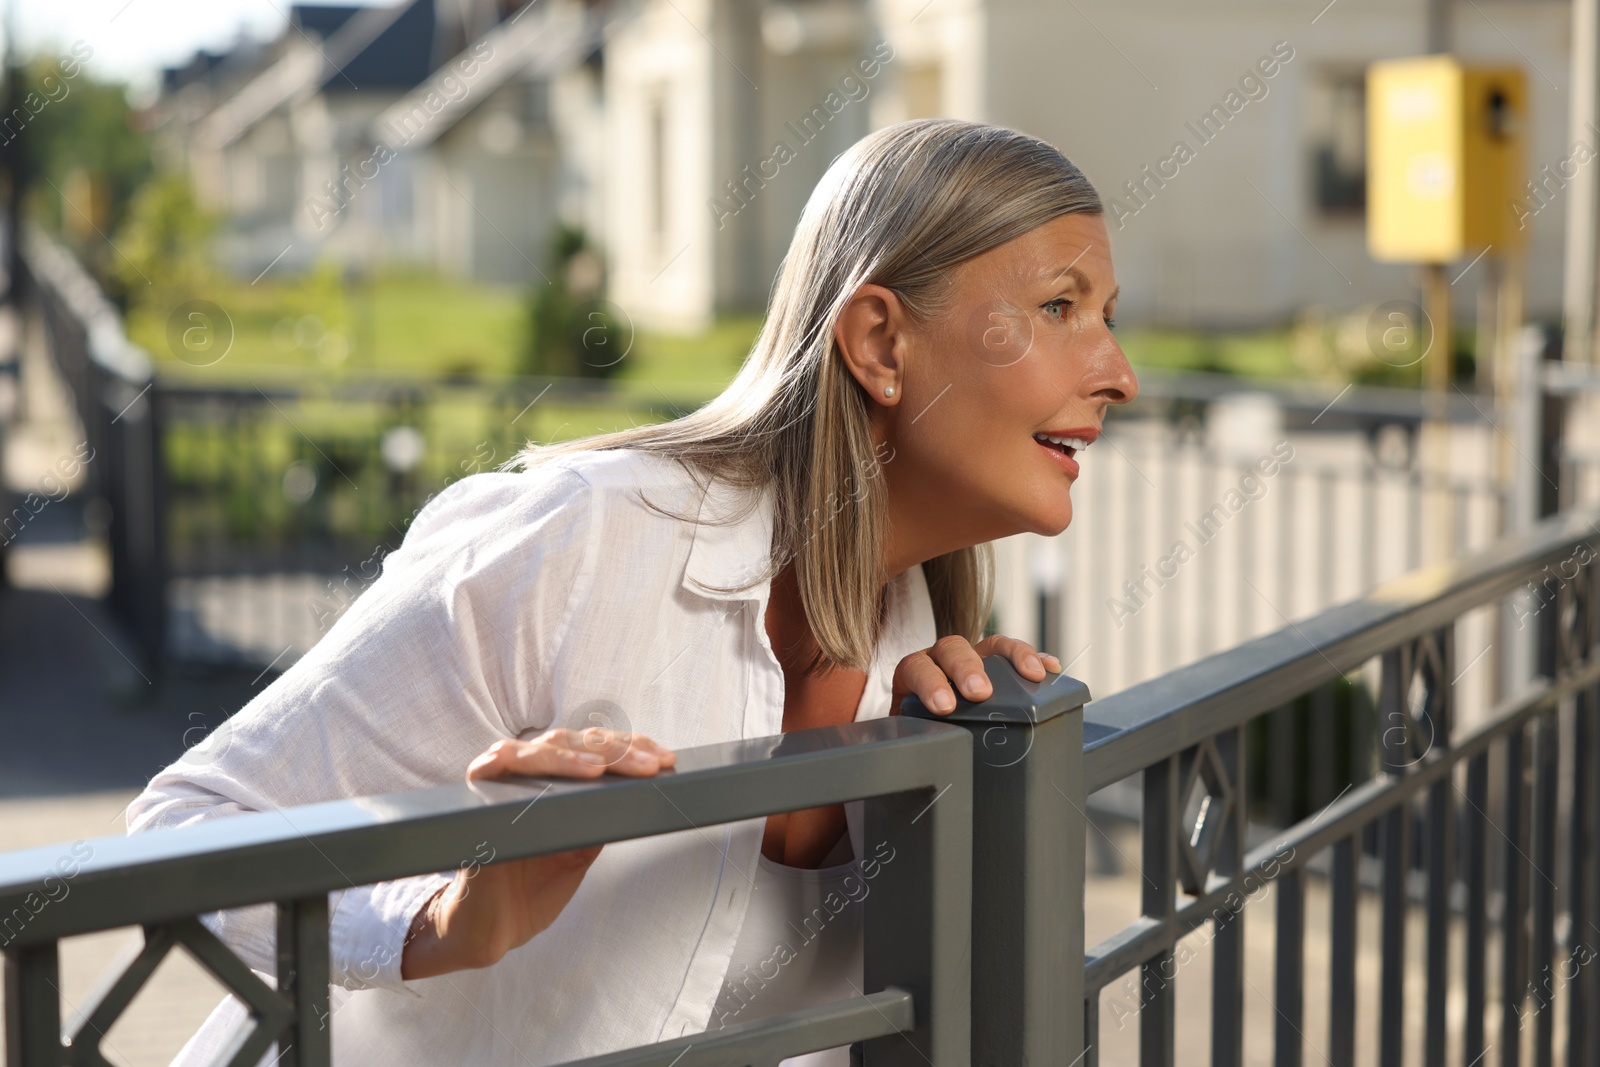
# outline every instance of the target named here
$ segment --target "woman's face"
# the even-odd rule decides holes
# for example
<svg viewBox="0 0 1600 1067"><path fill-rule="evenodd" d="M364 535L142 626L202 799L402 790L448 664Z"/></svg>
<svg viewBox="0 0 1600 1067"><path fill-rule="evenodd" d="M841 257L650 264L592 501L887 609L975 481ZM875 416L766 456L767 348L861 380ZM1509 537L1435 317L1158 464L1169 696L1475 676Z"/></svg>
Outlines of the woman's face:
<svg viewBox="0 0 1600 1067"><path fill-rule="evenodd" d="M943 529L942 541L974 544L1024 531L1053 536L1066 528L1072 517L1070 490L1080 475L1094 476L1092 458L1080 469L1080 453L1099 436L1107 408L1136 398L1138 383L1110 328L1118 293L1106 229L1101 215L1072 214L1050 222L956 267L946 305L932 322L914 323L894 297L884 303L884 326L895 341L879 344L879 356L899 355L856 370L890 372L896 396L885 398L882 383L866 384L874 401L875 430L894 451L884 470L889 480L892 526L898 540L927 540L912 533L918 523ZM930 542L921 551L949 551Z"/></svg>

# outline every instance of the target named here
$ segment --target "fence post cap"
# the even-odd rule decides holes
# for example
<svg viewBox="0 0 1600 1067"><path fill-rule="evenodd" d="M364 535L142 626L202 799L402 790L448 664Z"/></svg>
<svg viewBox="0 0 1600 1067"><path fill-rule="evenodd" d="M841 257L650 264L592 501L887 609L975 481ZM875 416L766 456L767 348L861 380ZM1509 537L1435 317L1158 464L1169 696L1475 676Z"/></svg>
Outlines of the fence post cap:
<svg viewBox="0 0 1600 1067"><path fill-rule="evenodd" d="M968 701L956 689L957 705L949 714L937 714L928 709L914 693L901 700L900 714L937 721L1013 724L1037 724L1080 708L1092 698L1087 685L1080 680L1064 674L1047 673L1043 680L1036 682L1020 676L1007 657L998 654L985 657L983 662L994 691L989 698L975 702Z"/></svg>

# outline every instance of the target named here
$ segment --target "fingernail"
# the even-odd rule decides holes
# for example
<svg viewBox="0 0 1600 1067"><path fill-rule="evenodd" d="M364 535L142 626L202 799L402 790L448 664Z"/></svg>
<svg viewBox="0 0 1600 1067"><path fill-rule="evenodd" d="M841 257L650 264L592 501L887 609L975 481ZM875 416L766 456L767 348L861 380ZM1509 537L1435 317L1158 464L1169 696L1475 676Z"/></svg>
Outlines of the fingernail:
<svg viewBox="0 0 1600 1067"><path fill-rule="evenodd" d="M586 752L578 753L577 757L580 761L594 765L603 765L607 762L604 757L596 753Z"/></svg>
<svg viewBox="0 0 1600 1067"><path fill-rule="evenodd" d="M1043 671L1044 667L1043 663L1037 655L1031 655L1024 661L1030 670L1039 671Z"/></svg>
<svg viewBox="0 0 1600 1067"><path fill-rule="evenodd" d="M949 711L954 709L955 705L955 697L948 691L941 691L933 695L930 702L934 711Z"/></svg>
<svg viewBox="0 0 1600 1067"><path fill-rule="evenodd" d="M970 694L976 695L978 693L982 692L987 680L984 675L974 673L967 676L962 683L963 689Z"/></svg>
<svg viewBox="0 0 1600 1067"><path fill-rule="evenodd" d="M641 765L647 762L649 758L649 754L641 750L631 750L626 757L630 762Z"/></svg>

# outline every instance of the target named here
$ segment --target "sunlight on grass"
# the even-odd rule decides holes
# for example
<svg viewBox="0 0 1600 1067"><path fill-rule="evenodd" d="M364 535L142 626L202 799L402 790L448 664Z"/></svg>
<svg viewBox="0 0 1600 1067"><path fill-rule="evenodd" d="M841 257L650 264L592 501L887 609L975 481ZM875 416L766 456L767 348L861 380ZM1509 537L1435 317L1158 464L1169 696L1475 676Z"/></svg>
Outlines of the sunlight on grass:
<svg viewBox="0 0 1600 1067"><path fill-rule="evenodd" d="M1145 367L1164 370L1227 373L1250 377L1286 379L1304 376L1294 363L1291 333L1288 329L1247 332L1210 334L1197 332L1144 329L1118 330L1118 340L1135 370Z"/></svg>
<svg viewBox="0 0 1600 1067"><path fill-rule="evenodd" d="M671 384L686 393L700 392L708 396L721 391L733 379L755 340L763 320L757 314L724 317L707 333L693 338L660 334L641 334L621 376L626 380Z"/></svg>
<svg viewBox="0 0 1600 1067"><path fill-rule="evenodd" d="M368 283L345 284L331 272L319 271L291 281L262 280L254 285L237 282L217 283L201 296L224 310L234 329L234 344L225 359L205 369L210 380L236 382L260 376L277 379L288 369L302 377L307 369L333 377L372 371L430 376L502 377L512 373L523 335L525 314L520 289L403 273L385 274ZM171 307L135 307L126 324L131 338L151 352L165 371L187 368L174 354L168 335Z"/></svg>
<svg viewBox="0 0 1600 1067"><path fill-rule="evenodd" d="M237 281L217 283L198 297L220 306L231 323L235 339L225 359L199 368L177 358L168 333L175 309L154 304L134 308L127 319L128 335L156 358L163 374L180 381L224 386L254 383L335 382L368 375L495 381L518 375L530 320L526 290L404 272L387 272L369 281L347 282L329 269L288 280L265 279L253 285ZM656 386L672 397L707 398L721 391L736 374L760 329L761 316L749 314L726 317L701 336L687 337L640 331L616 379L621 385Z"/></svg>

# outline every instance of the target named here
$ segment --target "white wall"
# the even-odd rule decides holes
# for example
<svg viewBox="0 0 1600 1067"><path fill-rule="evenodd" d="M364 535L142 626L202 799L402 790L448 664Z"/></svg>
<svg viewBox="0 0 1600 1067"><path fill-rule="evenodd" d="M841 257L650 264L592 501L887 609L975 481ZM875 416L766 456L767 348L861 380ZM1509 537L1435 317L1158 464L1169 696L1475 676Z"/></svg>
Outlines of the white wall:
<svg viewBox="0 0 1600 1067"><path fill-rule="evenodd" d="M967 102L975 116L1035 133L1062 148L1108 198L1118 196L1138 213L1111 226L1123 291L1122 317L1224 325L1278 322L1310 303L1344 308L1416 293L1411 268L1374 264L1366 254L1363 221L1322 218L1313 205L1306 127L1308 86L1321 68L1360 67L1373 60L1424 51L1423 0L1340 0L1317 18L1321 5L1291 6L1255 1L1197 5L1160 0L1081 0L1075 5L1040 4L1027 0L990 0L986 6L988 76L981 100ZM1532 117L1530 163L1554 160L1564 154L1566 99L1553 85L1566 85L1568 4L1535 2L1485 2L1457 6L1457 52L1465 58L1525 65L1520 49L1544 74L1527 69ZM1294 50L1260 99L1250 101L1205 145L1185 127L1218 102L1280 40ZM1552 208L1539 216L1530 253L1532 313L1554 314L1559 300L1561 214ZM1140 209L1123 188L1183 139L1196 155ZM1457 286L1458 305L1471 313L1479 271ZM937 18L944 0L937 0L922 18Z"/></svg>
<svg viewBox="0 0 1600 1067"><path fill-rule="evenodd" d="M710 325L715 301L713 230L704 200L714 172L713 95L715 65L725 63L705 37L715 31L715 9L722 0L642 0L622 10L608 37L605 71L608 145L604 193L610 216L605 243L611 259L611 296L637 324L694 332ZM664 106L666 227L657 239L651 224L652 180L650 121L652 101L659 98Z"/></svg>

